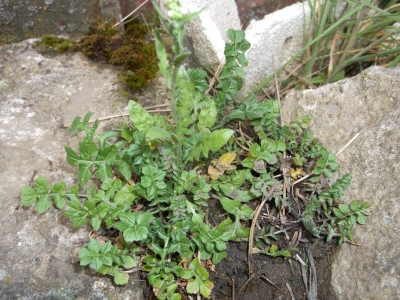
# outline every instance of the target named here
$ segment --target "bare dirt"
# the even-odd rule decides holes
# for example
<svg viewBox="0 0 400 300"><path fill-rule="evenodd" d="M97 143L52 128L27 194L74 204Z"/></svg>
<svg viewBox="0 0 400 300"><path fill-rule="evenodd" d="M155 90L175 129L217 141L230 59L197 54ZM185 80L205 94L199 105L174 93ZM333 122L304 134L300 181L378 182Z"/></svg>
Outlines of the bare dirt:
<svg viewBox="0 0 400 300"><path fill-rule="evenodd" d="M212 280L215 284L213 292L214 299L232 299L233 293L237 296L233 299L244 300L262 299L266 300L273 299L292 299L288 288L288 284L295 299L307 299L306 288L302 278L302 274L300 263L292 258L288 259L277 257L276 258L261 254L253 254L251 261L253 272L249 277L247 256L248 248L248 243L240 242L242 243L229 243L228 250L229 257L217 265L216 272L211 275ZM329 243L319 242L314 249L312 253L314 258L317 272L318 292L320 299L324 299L323 294L329 278L329 268L332 255L336 247L335 243ZM311 247L311 243L301 243L298 253L306 262L305 247Z"/></svg>

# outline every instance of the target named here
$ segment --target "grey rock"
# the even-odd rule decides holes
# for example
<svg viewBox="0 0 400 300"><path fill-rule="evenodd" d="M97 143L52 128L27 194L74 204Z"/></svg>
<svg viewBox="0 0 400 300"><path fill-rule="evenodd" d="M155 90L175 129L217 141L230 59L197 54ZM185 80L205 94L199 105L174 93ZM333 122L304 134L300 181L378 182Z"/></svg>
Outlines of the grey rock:
<svg viewBox="0 0 400 300"><path fill-rule="evenodd" d="M378 67L372 67L353 78L344 80L317 89L300 92L291 92L282 102L283 119L287 122L295 116L309 115L312 119L311 130L330 151L337 152L358 133L358 137L336 159L341 166L336 177L340 177L347 173L353 177L352 183L342 200L346 202L356 199L371 202L371 214L366 225L358 226L355 231L355 240L361 241L361 246L343 244L335 254L332 264L331 282L323 299L400 299L400 247L400 225L399 221L400 199L398 195L397 177L400 173L400 67L389 69Z"/></svg>
<svg viewBox="0 0 400 300"><path fill-rule="evenodd" d="M59 128L60 124L71 122L78 115L82 116L91 110L97 118L126 110L127 100L120 96L116 70L110 67L93 64L80 54L46 57L36 52L32 47L33 39L16 44L0 47L0 54L2 66L0 70L0 149L0 221L2 232L0 243L0 299L45 299L53 289L61 295L62 291L71 290L76 299L99 299L100 292L112 299L142 299L142 288L139 282L134 281L136 274L132 274L129 283L122 287L114 285L111 277L101 275L86 267L70 264L72 248L88 239L88 228L73 228L70 220L63 216L61 212L52 208L43 215L39 215L31 208L26 209L19 207L21 186L29 184L33 175L47 177L52 184L64 180L69 188L77 183L76 176L77 170L66 163L64 146L68 145L76 149L81 138L71 138L66 130ZM120 118L101 123L101 130L120 124Z"/></svg>
<svg viewBox="0 0 400 300"><path fill-rule="evenodd" d="M80 36L87 31L92 23L101 19L111 22L115 22L121 20L120 6L119 1L103 0L72 0L56 1L52 0L38 1L32 0L18 1L0 0L0 44L7 43L18 42L30 37L40 37L46 34L58 35L61 34L75 36Z"/></svg>

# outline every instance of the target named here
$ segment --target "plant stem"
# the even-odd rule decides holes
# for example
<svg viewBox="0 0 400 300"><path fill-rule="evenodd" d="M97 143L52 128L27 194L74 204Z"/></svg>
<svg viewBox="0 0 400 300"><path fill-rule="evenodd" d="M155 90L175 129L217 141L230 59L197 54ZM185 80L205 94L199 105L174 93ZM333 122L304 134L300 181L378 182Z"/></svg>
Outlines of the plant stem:
<svg viewBox="0 0 400 300"><path fill-rule="evenodd" d="M179 66L173 66L173 73L171 81L170 99L171 111L175 127L175 133L177 136L176 144L177 158L177 165L179 169L181 169L183 161L182 148L182 144L181 123L177 112L176 85L176 79L178 74L178 70Z"/></svg>

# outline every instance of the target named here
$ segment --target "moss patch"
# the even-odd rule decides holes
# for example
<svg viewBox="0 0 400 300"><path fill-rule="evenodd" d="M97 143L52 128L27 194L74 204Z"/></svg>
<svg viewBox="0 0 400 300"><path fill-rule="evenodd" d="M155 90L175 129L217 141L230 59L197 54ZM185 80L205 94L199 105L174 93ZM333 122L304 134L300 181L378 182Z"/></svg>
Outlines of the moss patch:
<svg viewBox="0 0 400 300"><path fill-rule="evenodd" d="M149 82L154 79L158 70L156 54L154 43L148 39L149 33L147 27L140 24L131 24L122 32L107 26L92 28L84 37L77 41L64 38L47 35L42 37L42 41L36 44L37 50L51 49L59 53L69 51L80 51L94 62L108 63L121 67L119 78L130 90L140 90Z"/></svg>

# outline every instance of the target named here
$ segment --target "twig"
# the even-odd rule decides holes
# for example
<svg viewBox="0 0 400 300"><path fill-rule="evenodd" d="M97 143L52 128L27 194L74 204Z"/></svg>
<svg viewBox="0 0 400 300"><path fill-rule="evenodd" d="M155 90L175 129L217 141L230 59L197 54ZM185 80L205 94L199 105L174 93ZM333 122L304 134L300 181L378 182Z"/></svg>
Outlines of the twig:
<svg viewBox="0 0 400 300"><path fill-rule="evenodd" d="M171 109L160 109L158 110L148 110L148 113L152 113L167 112L171 112Z"/></svg>
<svg viewBox="0 0 400 300"><path fill-rule="evenodd" d="M33 187L33 185L34 179L37 173L37 169L36 171L35 169L31 177L29 182L29 186Z"/></svg>
<svg viewBox="0 0 400 300"><path fill-rule="evenodd" d="M225 63L226 62L221 62L217 69L213 78L209 84L209 89L205 91L205 95L209 95L208 94L212 88L214 84L218 77L218 76L222 69Z"/></svg>
<svg viewBox="0 0 400 300"><path fill-rule="evenodd" d="M307 80L307 79L291 70L287 68L285 70L289 72L289 73L297 78L304 83L310 87L314 89L318 88L317 87Z"/></svg>
<svg viewBox="0 0 400 300"><path fill-rule="evenodd" d="M212 81L213 79L219 82L217 83L220 83L220 80L218 76L219 76L219 71L220 73L219 66L222 64L220 64L217 69L217 72L216 73L212 72L214 71L212 70L206 66L202 66L202 68L206 70L208 72L213 76ZM212 83L211 87L213 85Z"/></svg>
<svg viewBox="0 0 400 300"><path fill-rule="evenodd" d="M340 155L355 139L359 136L361 132L358 132L345 146L336 153L336 157Z"/></svg>
<svg viewBox="0 0 400 300"><path fill-rule="evenodd" d="M148 0L145 1L130 13L126 16L120 21L113 26L113 28L117 27L118 26L124 21L132 15L148 2L150 1Z"/></svg>
<svg viewBox="0 0 400 300"><path fill-rule="evenodd" d="M336 43L339 38L340 38L340 34L336 33L333 38L330 53L329 57L330 56L328 68L328 78L330 77L333 69L334 61L334 56L336 48Z"/></svg>
<svg viewBox="0 0 400 300"><path fill-rule="evenodd" d="M168 106L171 104L169 103L164 103L162 104L158 104L149 106L143 107L144 109L149 110L154 108L158 108Z"/></svg>
<svg viewBox="0 0 400 300"><path fill-rule="evenodd" d="M303 177L291 184L291 186L293 186L302 181L308 178L314 174L311 173Z"/></svg>
<svg viewBox="0 0 400 300"><path fill-rule="evenodd" d="M291 288L288 282L286 282L286 285L288 289L291 296L292 300L295 300L295 298Z"/></svg>
<svg viewBox="0 0 400 300"><path fill-rule="evenodd" d="M145 109L150 113L165 112L169 112L172 110L168 109L163 109L155 110L154 108L169 106L169 103L164 103L166 104L161 104L149 106L147 107L142 107ZM97 118L93 118L88 121L88 123L92 123L96 121L97 120L101 121L104 120L126 116L129 116L129 113L127 112L124 113L114 114L102 117ZM73 124L71 123L66 123L59 126L62 128L67 128L71 126Z"/></svg>
<svg viewBox="0 0 400 300"><path fill-rule="evenodd" d="M248 148L241 144L240 143L240 142L235 139L236 144L244 150L248 152L250 151Z"/></svg>
<svg viewBox="0 0 400 300"><path fill-rule="evenodd" d="M242 132L241 128L242 122L240 121L238 122L239 126L239 131L243 139L251 140L251 137L246 134L247 133ZM249 143L248 143L248 144L252 145Z"/></svg>
<svg viewBox="0 0 400 300"><path fill-rule="evenodd" d="M237 296L239 295L249 282L253 279L256 274L255 273L251 275L248 279L242 286L239 290L237 294Z"/></svg>
<svg viewBox="0 0 400 300"><path fill-rule="evenodd" d="M253 255L254 232L256 223L259 215L262 209L266 202L270 199L272 195L275 190L275 186L272 186L267 196L265 196L261 204L256 208L252 221L251 228L249 236L249 243L248 256L248 260L249 276L252 272L251 259L252 253Z"/></svg>
<svg viewBox="0 0 400 300"><path fill-rule="evenodd" d="M273 286L284 293L287 294L287 292L275 284L266 277L264 275L260 275L260 279L261 278L265 280Z"/></svg>
<svg viewBox="0 0 400 300"><path fill-rule="evenodd" d="M306 266L305 262L304 262L298 254L295 255L296 258L302 266Z"/></svg>
<svg viewBox="0 0 400 300"><path fill-rule="evenodd" d="M133 268L132 268L128 270L122 270L120 269L121 272L126 273L133 273L141 270L143 268L141 267L135 267Z"/></svg>
<svg viewBox="0 0 400 300"><path fill-rule="evenodd" d="M150 28L146 20L146 19L142 13L140 14L145 24L149 31L150 31Z"/></svg>

